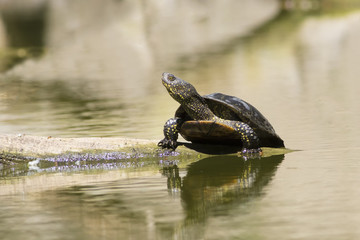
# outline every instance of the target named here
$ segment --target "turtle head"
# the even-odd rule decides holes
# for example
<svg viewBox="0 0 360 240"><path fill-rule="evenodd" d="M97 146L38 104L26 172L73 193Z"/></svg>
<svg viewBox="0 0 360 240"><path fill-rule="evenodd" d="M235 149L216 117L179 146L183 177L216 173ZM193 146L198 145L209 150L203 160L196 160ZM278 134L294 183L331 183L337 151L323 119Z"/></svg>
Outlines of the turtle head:
<svg viewBox="0 0 360 240"><path fill-rule="evenodd" d="M162 83L165 87L169 93L175 100L181 104L185 104L187 102L192 98L194 98L200 96L197 92L195 88L189 83L169 73L163 73L162 76Z"/></svg>
<svg viewBox="0 0 360 240"><path fill-rule="evenodd" d="M199 95L194 87L189 83L169 73L163 73L162 78L162 82L165 87L173 99L180 103L182 107L192 119L199 120L207 120L214 119L215 116L209 108L206 103L205 99Z"/></svg>

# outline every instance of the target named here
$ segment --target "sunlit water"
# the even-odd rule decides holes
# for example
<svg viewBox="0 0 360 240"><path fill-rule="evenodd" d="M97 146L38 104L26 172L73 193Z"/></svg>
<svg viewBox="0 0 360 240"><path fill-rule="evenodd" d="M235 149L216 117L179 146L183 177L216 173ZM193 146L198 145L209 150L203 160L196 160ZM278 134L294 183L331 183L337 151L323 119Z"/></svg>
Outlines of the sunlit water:
<svg viewBox="0 0 360 240"><path fill-rule="evenodd" d="M61 136L125 136L158 139L162 138L162 125L174 112L177 106L160 84L161 71L169 71L194 84L200 93L222 92L240 97L256 106L269 120L290 149L301 150L268 158L247 160L237 157L218 156L210 157L200 156L184 161L180 155L167 158L135 160L152 163L128 168L114 164L114 169L98 166L101 171L77 170L38 174L36 169L24 172L28 177L3 178L0 199L0 235L2 239L332 239L358 239L360 235L359 175L360 123L359 66L360 16L357 12L339 16L316 16L304 18L281 17L247 38L239 40L198 56L190 57L169 69L155 68L149 78L135 86L109 82L99 90L97 80L86 84L57 81L49 83L10 81L0 82L0 131L4 133L19 133ZM171 163L163 164L170 159Z"/></svg>

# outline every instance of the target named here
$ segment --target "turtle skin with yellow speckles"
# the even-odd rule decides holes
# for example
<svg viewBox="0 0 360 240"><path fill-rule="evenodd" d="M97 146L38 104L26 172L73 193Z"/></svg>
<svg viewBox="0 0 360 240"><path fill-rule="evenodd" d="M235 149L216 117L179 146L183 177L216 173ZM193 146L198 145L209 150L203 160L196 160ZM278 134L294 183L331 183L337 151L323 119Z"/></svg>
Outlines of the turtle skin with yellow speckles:
<svg viewBox="0 0 360 240"><path fill-rule="evenodd" d="M173 98L181 104L175 113L175 117L168 120L164 126L164 139L157 144L163 148L176 149L178 136L179 132L186 140L193 142L232 145L238 145L242 147L242 153L261 153L261 147L273 147L277 148L284 147L284 142L276 133L274 129L267 119L252 105L239 98L219 93L215 93L208 95L200 96L191 84L169 73L163 73L162 78L162 82L165 87Z"/></svg>

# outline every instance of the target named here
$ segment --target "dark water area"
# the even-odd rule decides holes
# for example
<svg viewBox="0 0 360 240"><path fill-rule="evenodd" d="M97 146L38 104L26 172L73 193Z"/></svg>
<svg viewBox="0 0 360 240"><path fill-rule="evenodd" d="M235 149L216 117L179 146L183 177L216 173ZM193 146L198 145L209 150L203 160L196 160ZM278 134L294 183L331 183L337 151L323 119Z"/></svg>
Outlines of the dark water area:
<svg viewBox="0 0 360 240"><path fill-rule="evenodd" d="M31 239L41 239L56 235L56 239L102 239L125 238L166 239L176 237L187 239L195 239L204 237L209 234L210 238L216 239L224 233L213 231L207 234L207 225L218 218L228 217L235 220L232 226L241 225L236 215L249 214L247 207L254 201L262 197L264 188L270 183L284 155L270 157L248 161L238 157L224 156L209 157L188 163L184 168L175 161L168 164L158 164L158 171L140 173L136 176L121 177L118 171L103 171L96 173L98 180L91 183L63 187L56 190L46 190L24 195L1 196L2 200L8 203L0 207L2 214L1 220L2 226L11 225L15 220L17 224L1 231L2 235L6 239L25 237ZM235 237L248 227L238 228L229 235ZM21 211L13 215L15 208L21 206ZM13 183L19 181L13 178ZM58 176L57 181L62 181Z"/></svg>
<svg viewBox="0 0 360 240"><path fill-rule="evenodd" d="M51 165L31 166L10 170L3 165L1 171L5 172L0 179L0 235L2 239L303 239L358 239L360 235L359 179L360 165L358 153L360 149L360 89L358 60L360 56L360 11L353 10L344 12L306 12L284 13L248 34L192 55L179 56L174 64L166 64L166 57L155 61L145 77L140 71L114 78L110 77L99 78L75 77L69 79L53 77L47 81L30 79L18 68L15 75L4 75L0 82L0 132L4 133L67 137L96 136L125 136L161 140L163 125L168 118L172 117L178 105L168 94L161 84L161 72L171 72L194 85L200 94L220 92L239 97L249 102L262 112L285 142L286 147L297 151L282 155L247 160L233 155L207 156L201 153L197 156L168 156L153 158L124 159L110 163L99 162L86 169L76 163L70 168ZM44 76L48 76L48 69L38 69L33 64L34 72L44 70ZM40 62L42 67L48 63Z"/></svg>

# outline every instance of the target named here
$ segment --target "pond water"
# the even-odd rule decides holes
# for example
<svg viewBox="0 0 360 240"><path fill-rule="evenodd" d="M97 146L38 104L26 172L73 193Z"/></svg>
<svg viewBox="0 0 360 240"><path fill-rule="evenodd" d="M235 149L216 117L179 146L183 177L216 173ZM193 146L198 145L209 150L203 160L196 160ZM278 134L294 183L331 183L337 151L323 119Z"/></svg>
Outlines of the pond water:
<svg viewBox="0 0 360 240"><path fill-rule="evenodd" d="M345 14L281 15L245 38L238 39L195 56L185 57L172 67L165 69L159 63L152 69L148 79L130 79L136 83L130 84L108 81L91 80L74 82L59 79L47 82L29 81L13 78L0 80L0 132L68 137L93 136L124 136L154 139L162 139L162 126L168 118L173 116L177 103L171 99L161 84L160 76L163 71L171 72L194 84L200 94L221 92L237 96L253 104L265 115L285 142L286 147L297 151L282 155L247 160L234 156L173 156L156 158L148 157L131 160L121 160L123 164L96 164L92 167L67 169L54 166L21 170L4 168L0 180L0 234L2 239L297 239L360 239L360 207L360 165L358 153L360 149L360 89L358 60L360 56L360 12L353 11Z"/></svg>

